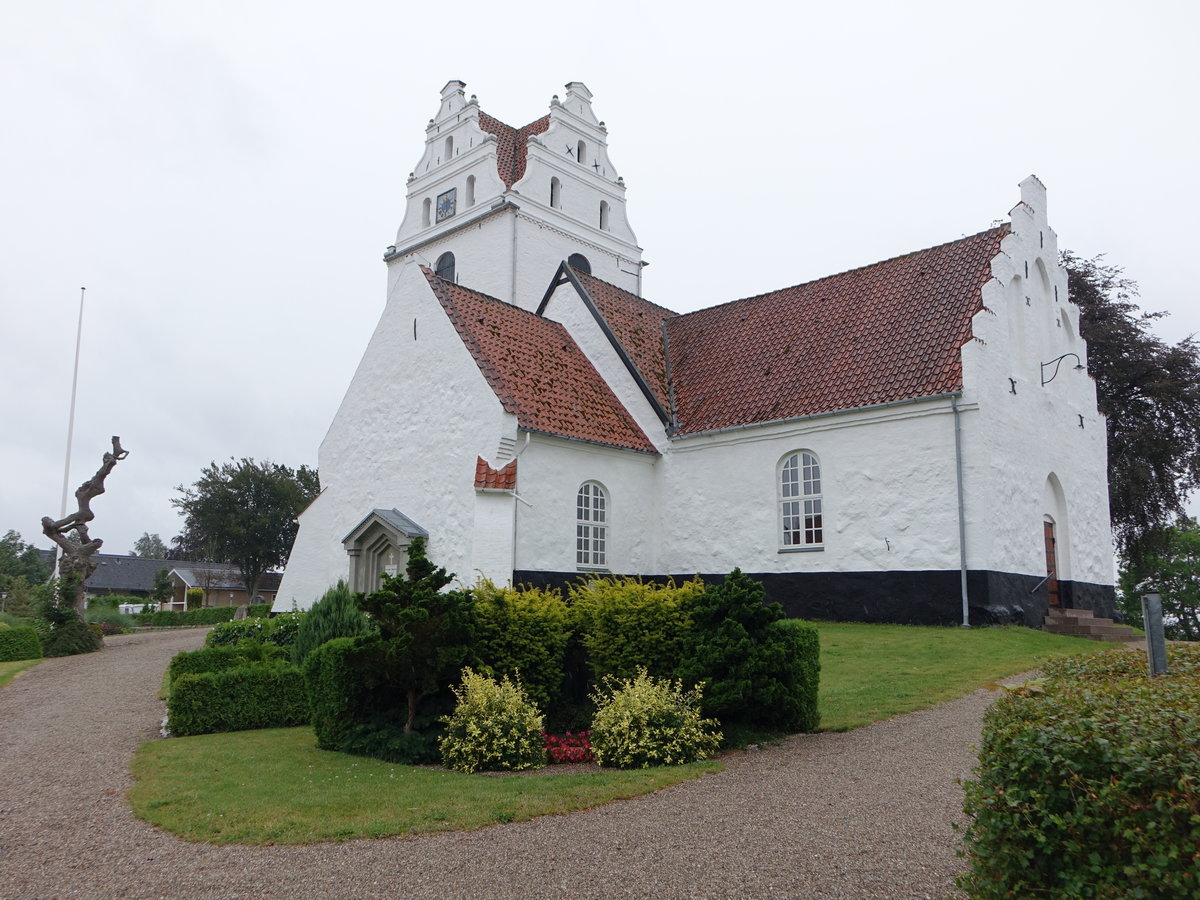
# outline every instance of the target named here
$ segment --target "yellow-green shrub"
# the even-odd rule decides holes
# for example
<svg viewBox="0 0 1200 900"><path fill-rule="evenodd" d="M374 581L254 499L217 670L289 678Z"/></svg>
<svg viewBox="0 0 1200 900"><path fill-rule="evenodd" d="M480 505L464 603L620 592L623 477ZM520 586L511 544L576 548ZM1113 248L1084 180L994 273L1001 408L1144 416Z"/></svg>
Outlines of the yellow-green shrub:
<svg viewBox="0 0 1200 900"><path fill-rule="evenodd" d="M702 718L700 712L701 693L698 688L684 692L681 682L651 677L643 667L633 678L619 679L608 677L592 696L597 708L591 728L591 744L594 756L600 765L621 768L644 768L654 765L679 765L707 758L718 748L722 737L716 720Z"/></svg>
<svg viewBox="0 0 1200 900"><path fill-rule="evenodd" d="M704 585L698 578L678 585L670 581L665 584L648 583L635 578L603 578L570 589L572 616L583 641L594 682L598 683L606 676L629 678L642 668L654 675L668 676L676 673L684 656L685 638L690 626L690 609L693 599L704 592Z"/></svg>
<svg viewBox="0 0 1200 900"><path fill-rule="evenodd" d="M468 773L483 770L519 770L545 766L546 760L542 716L518 683L505 676L500 682L465 667L460 686L453 689L457 702L453 714L442 718L447 730L439 742L443 762L447 767Z"/></svg>

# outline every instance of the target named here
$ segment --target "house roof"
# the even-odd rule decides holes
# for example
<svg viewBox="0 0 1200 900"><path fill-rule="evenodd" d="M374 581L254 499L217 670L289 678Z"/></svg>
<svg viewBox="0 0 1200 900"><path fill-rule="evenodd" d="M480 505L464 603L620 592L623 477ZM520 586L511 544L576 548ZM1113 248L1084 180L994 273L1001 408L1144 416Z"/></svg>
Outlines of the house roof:
<svg viewBox="0 0 1200 900"><path fill-rule="evenodd" d="M197 587L212 590L245 591L247 588L237 566L228 563L206 562L179 562L172 565L171 572L179 577L188 589ZM283 574L276 572L265 572L260 578L258 589L259 593L277 593Z"/></svg>
<svg viewBox="0 0 1200 900"><path fill-rule="evenodd" d="M481 457L477 457L474 485L475 489L494 490L512 490L516 488L517 466L517 460L513 459L499 469L493 468Z"/></svg>
<svg viewBox="0 0 1200 900"><path fill-rule="evenodd" d="M153 587L155 576L161 568L169 570L176 564L174 561L112 554L95 554L93 558L98 564L93 574L85 583L86 589L91 591L130 592L148 593ZM54 551L48 551L51 557L50 564L54 564Z"/></svg>
<svg viewBox="0 0 1200 900"><path fill-rule="evenodd" d="M613 447L655 453L654 446L561 324L436 276L426 267L421 267L436 296L505 410L515 415L521 429Z"/></svg>
<svg viewBox="0 0 1200 900"><path fill-rule="evenodd" d="M662 320L676 317L676 313L573 267L571 271L584 289L611 332L664 412L670 410L670 399L663 339Z"/></svg>
<svg viewBox="0 0 1200 900"><path fill-rule="evenodd" d="M679 435L855 408L962 390L961 346L972 338L971 318L982 309L981 286L991 277L990 266L1010 228L1007 224L965 238L797 286L666 319L665 328Z"/></svg>
<svg viewBox="0 0 1200 900"><path fill-rule="evenodd" d="M480 111L478 121L482 130L497 137L497 170L507 189L524 176L526 165L528 138L532 135L544 133L548 130L550 122L549 114L520 128L514 128L487 114Z"/></svg>

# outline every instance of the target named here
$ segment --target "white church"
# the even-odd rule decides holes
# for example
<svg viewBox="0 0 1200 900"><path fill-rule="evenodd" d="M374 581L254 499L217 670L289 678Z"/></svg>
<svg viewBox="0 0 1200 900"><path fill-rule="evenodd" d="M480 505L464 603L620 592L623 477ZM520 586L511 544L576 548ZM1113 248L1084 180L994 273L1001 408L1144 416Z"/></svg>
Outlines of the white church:
<svg viewBox="0 0 1200 900"><path fill-rule="evenodd" d="M825 619L940 624L1039 623L1050 605L1111 613L1114 602L1104 426L1054 232L1047 223L1046 190L1036 177L1026 178L1007 224L822 279L688 313L676 313L642 297L643 257L627 215L624 183L607 152L607 131L584 84L572 81L543 117L516 129L486 114L461 81L450 81L426 130L424 153L408 179L406 215L384 257L389 274L386 307L318 454L323 491L303 515L275 608L307 608L341 577L361 591L374 589L381 573L403 571L410 540L426 536L430 557L468 584L483 575L499 583L564 584L593 573L718 577L739 566L793 615Z"/></svg>

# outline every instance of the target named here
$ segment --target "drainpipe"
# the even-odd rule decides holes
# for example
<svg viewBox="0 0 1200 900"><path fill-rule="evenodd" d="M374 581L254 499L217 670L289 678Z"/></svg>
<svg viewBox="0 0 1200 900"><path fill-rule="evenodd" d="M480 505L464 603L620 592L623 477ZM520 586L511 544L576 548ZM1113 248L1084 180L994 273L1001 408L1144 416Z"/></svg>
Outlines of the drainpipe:
<svg viewBox="0 0 1200 900"><path fill-rule="evenodd" d="M957 395L951 397L951 402L954 421L955 455L957 488L958 528L960 555L960 585L962 605L962 628L969 628L969 613L967 567L963 467L960 415Z"/></svg>
<svg viewBox="0 0 1200 900"><path fill-rule="evenodd" d="M512 572L516 571L518 539L517 535L518 525L518 513L519 503L529 504L520 497L515 487L511 493L514 499L512 522L512 547L511 554ZM518 459L529 447L531 436L530 432L526 431L524 444L518 452L514 455L514 459ZM518 467L518 482L520 477L519 466ZM510 572L510 584L513 576Z"/></svg>

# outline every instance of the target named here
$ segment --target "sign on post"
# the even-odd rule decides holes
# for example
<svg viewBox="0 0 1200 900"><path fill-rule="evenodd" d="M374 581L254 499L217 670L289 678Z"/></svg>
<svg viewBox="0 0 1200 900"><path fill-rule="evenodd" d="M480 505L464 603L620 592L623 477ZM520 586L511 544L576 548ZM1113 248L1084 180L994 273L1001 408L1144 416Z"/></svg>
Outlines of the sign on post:
<svg viewBox="0 0 1200 900"><path fill-rule="evenodd" d="M1142 597L1142 606L1144 626L1146 633L1146 638L1149 673L1151 677L1167 674L1167 659L1162 614L1162 602L1160 593L1154 586L1146 585Z"/></svg>

